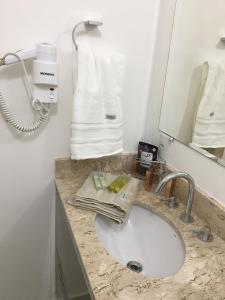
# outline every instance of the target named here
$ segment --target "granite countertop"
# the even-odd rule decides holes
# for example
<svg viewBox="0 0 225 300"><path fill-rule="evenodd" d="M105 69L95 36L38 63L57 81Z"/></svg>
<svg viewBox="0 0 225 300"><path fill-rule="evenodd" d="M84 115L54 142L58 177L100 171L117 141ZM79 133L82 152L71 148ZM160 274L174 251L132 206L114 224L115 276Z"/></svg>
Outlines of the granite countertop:
<svg viewBox="0 0 225 300"><path fill-rule="evenodd" d="M97 162L93 160L73 162L68 159L61 159L56 162L56 185L67 219L75 244L79 253L80 259L86 275L93 299L100 300L109 300L113 299L124 300L151 300L163 299L170 300L182 299L189 300L225 300L225 241L220 238L214 233L214 240L210 243L204 243L198 239L191 232L206 225L193 213L194 223L188 225L181 222L179 217L184 208L182 204L175 210L170 209L152 193L144 191L143 186L140 190L137 196L137 203L142 206L165 217L175 226L181 235L184 241L186 252L185 263L175 275L166 277L162 279L151 279L131 271L121 264L108 254L97 237L95 229L95 220L96 214L85 210L79 209L67 204L67 201L70 197L82 184L90 172L95 169L101 169L107 171L118 171L119 168L126 168L128 160L124 163L117 159L102 160Z"/></svg>

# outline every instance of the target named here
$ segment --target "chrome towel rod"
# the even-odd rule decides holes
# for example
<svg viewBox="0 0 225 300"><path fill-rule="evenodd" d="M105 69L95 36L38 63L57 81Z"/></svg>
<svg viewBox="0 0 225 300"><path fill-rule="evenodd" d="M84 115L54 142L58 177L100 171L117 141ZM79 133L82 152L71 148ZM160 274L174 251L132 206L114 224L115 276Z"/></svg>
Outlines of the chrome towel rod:
<svg viewBox="0 0 225 300"><path fill-rule="evenodd" d="M103 25L103 22L99 21L89 20L85 21L81 21L74 26L72 33L72 40L76 50L78 50L78 46L76 42L75 36L76 30L79 26L79 25L83 24L85 25L92 26L94 27Z"/></svg>

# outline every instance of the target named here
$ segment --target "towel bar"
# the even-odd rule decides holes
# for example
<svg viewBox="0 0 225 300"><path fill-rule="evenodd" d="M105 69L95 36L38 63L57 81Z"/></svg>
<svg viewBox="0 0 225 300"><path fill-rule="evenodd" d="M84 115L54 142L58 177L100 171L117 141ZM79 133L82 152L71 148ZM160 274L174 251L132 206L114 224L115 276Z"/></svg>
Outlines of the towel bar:
<svg viewBox="0 0 225 300"><path fill-rule="evenodd" d="M74 26L72 33L72 40L76 50L78 50L78 46L76 42L75 36L76 30L79 26L80 25L82 24L90 26L94 26L94 27L103 25L103 22L99 21L92 20L88 20L86 21L81 21Z"/></svg>

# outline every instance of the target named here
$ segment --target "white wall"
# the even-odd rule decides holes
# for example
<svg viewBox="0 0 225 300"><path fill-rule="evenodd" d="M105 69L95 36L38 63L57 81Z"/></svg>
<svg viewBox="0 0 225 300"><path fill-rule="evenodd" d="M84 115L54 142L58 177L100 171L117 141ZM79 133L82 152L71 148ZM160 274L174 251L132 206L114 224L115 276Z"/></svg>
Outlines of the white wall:
<svg viewBox="0 0 225 300"><path fill-rule="evenodd" d="M154 0L134 1L74 0L60 1L46 0L32 1L24 0L11 2L2 0L0 7L4 8L0 18L1 54L6 52L28 47L39 41L57 41L60 54L60 75L59 104L46 128L33 137L26 138L19 135L9 128L0 114L0 189L1 193L0 202L0 299L9 300L44 300L51 299L53 283L53 255L54 249L53 240L54 224L53 220L54 176L53 166L54 156L60 156L69 155L69 144L72 94L71 40L70 31L66 31L74 21L73 15L76 10L100 11L105 26L101 28L103 40L124 53L127 59L124 96L125 134L125 151L135 151L138 140L143 136L145 125L144 120L148 99L148 88L151 71L158 7L158 1ZM0 86L7 96L7 102L19 121L28 122L32 120L31 113L20 77L20 71L14 66L8 70L0 73Z"/></svg>
<svg viewBox="0 0 225 300"><path fill-rule="evenodd" d="M167 66L167 60L169 52L170 40L173 22L173 16L176 4L176 0L171 0L165 1L161 0L160 4L159 21L154 59L153 72L151 78L151 82L149 92L149 102L148 117L146 120L146 124L145 139L157 144L160 142L160 136L158 128L160 113L160 111ZM194 178L198 186L205 192L219 201L220 203L225 204L225 187L224 183L225 173L225 168L210 160L177 141L174 141L174 143L170 144L163 138L163 142L165 146L164 156L170 166L176 169L185 171L191 174Z"/></svg>

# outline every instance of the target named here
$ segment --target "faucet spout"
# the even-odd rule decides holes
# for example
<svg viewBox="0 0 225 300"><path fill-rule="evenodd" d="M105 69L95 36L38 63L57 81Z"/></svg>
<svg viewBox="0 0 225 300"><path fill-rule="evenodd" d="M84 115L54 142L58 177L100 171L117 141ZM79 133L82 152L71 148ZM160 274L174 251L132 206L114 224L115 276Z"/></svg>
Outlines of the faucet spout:
<svg viewBox="0 0 225 300"><path fill-rule="evenodd" d="M181 178L185 179L188 183L188 193L186 207L185 211L181 214L180 218L183 222L188 223L189 223L193 222L193 218L191 215L192 208L193 202L194 197L195 187L194 179L188 174L184 172L174 172L164 177L159 183L155 190L156 194L160 194L167 183L172 180L177 178Z"/></svg>

